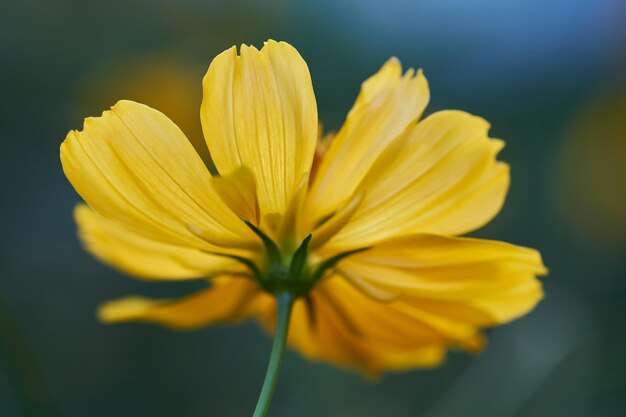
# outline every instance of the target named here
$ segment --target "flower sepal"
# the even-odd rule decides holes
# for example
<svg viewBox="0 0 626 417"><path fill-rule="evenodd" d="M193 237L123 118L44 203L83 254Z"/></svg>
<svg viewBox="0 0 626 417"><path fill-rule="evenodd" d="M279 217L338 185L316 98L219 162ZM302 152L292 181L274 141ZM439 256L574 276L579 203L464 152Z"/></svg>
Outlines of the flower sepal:
<svg viewBox="0 0 626 417"><path fill-rule="evenodd" d="M345 257L369 249L361 248L339 253L315 264L310 262L309 251L312 234L307 235L294 252L279 249L278 245L266 234L252 223L244 220L247 226L257 234L263 243L265 254L263 265L259 266L249 259L232 258L239 261L249 268L255 278L264 290L274 295L287 292L295 297L305 296L321 280L325 277L327 272Z"/></svg>

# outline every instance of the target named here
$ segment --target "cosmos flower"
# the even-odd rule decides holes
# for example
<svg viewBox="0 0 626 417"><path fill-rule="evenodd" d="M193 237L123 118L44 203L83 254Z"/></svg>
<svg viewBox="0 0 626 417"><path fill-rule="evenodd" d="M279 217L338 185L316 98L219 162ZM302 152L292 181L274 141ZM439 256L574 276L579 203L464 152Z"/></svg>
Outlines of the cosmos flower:
<svg viewBox="0 0 626 417"><path fill-rule="evenodd" d="M279 321L291 347L310 359L325 361L370 374L438 365L451 347L477 352L484 346L483 328L506 323L530 311L544 295L538 276L546 273L538 251L501 242L459 237L488 223L502 207L509 185L509 166L495 159L504 142L488 137L489 123L462 111L440 111L421 118L430 96L427 82L421 71L402 71L399 61L392 58L375 74L366 80L342 128L332 137L319 141L316 102L307 65L295 49L284 42L267 41L261 50L244 45L226 50L213 60L203 81L201 118L204 136L219 175L212 176L181 130L161 112L131 101L121 101L97 118L86 118L83 131L71 131L61 146L61 159L66 176L87 204L76 207L75 216L85 248L100 260L132 276L148 280L205 280L208 288L180 299L162 300L131 297L103 304L98 314L104 322L143 321L183 329L254 319L271 332ZM283 298L292 316L275 314Z"/></svg>

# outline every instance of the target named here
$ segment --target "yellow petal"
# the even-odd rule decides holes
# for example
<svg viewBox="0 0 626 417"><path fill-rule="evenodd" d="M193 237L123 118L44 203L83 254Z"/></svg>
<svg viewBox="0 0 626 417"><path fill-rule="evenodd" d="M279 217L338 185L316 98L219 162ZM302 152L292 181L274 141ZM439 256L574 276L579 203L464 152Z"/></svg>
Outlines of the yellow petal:
<svg viewBox="0 0 626 417"><path fill-rule="evenodd" d="M125 273L138 278L174 280L179 279L202 278L223 274L227 271L233 272L241 269L240 265L229 259L204 253L196 249L159 242L139 235L130 231L119 224L100 215L84 204L79 204L74 211L74 216L79 229L79 235L86 249L101 261Z"/></svg>
<svg viewBox="0 0 626 417"><path fill-rule="evenodd" d="M267 41L261 51L242 44L239 56L234 46L213 59L203 82L203 100L201 110L201 118L204 134L215 165L221 174L229 174L241 166L246 166L253 172L256 180L262 216L273 213L283 214L292 197L301 178L310 171L317 137L317 109L309 72L305 62L293 47L283 42Z"/></svg>
<svg viewBox="0 0 626 417"><path fill-rule="evenodd" d="M286 209L285 213L281 216L278 224L277 237L277 241L285 248L290 248L297 247L304 236L298 231L298 224L302 211L302 207L304 203L306 194L308 187L308 175L304 175L299 182ZM271 224L267 224L268 228L271 228Z"/></svg>
<svg viewBox="0 0 626 417"><path fill-rule="evenodd" d="M217 193L231 210L240 217L258 226L260 218L259 206L254 175L248 168L242 166L232 173L231 175L219 177L212 177L212 183L213 187Z"/></svg>
<svg viewBox="0 0 626 417"><path fill-rule="evenodd" d="M337 210L329 219L313 230L313 235L310 247L312 251L321 247L341 230L350 220L358 208L363 199L363 195L356 195L351 199L345 205Z"/></svg>
<svg viewBox="0 0 626 417"><path fill-rule="evenodd" d="M244 278L223 277L212 280L212 286L209 288L178 300L154 300L134 296L106 303L99 309L98 316L103 322L110 323L129 321L139 321L156 323L177 329L193 329L217 323L241 321L251 315L251 308L259 292L259 286L252 281Z"/></svg>
<svg viewBox="0 0 626 417"><path fill-rule="evenodd" d="M339 264L340 271L344 270L377 288L405 295L400 301L445 318L478 325L489 325L511 320L524 314L534 307L542 298L541 284L536 277L547 272L537 251L500 242L466 238L456 238L431 235L413 235L384 242L367 251L350 256Z"/></svg>
<svg viewBox="0 0 626 417"><path fill-rule="evenodd" d="M482 339L473 326L456 323L424 313L420 314L395 302L383 303L372 299L353 287L342 278L335 276L323 280L310 294L310 302L300 299L295 303L289 335L289 344L310 359L321 360L358 370L370 376L386 371L436 366L443 360L446 349L452 346L478 347ZM271 330L274 325L273 314L261 315L262 324Z"/></svg>
<svg viewBox="0 0 626 417"><path fill-rule="evenodd" d="M211 232L216 240L226 245L246 245L257 240L241 221L221 200L210 187L210 174L195 150L177 126L161 113L144 105L128 101L120 101L109 111L104 112L101 117L85 119L83 132L71 131L61 146L61 159L65 173L74 187L90 206L103 215L122 224L130 230L147 237L167 243L187 245L193 247L206 247L205 243L191 234L185 224L196 224Z"/></svg>
<svg viewBox="0 0 626 417"><path fill-rule="evenodd" d="M393 57L374 75L363 83L360 93L342 128L333 139L316 173L307 205L312 226L339 208L351 195L365 174L385 147L396 137L421 116L429 100L429 92L427 81L420 70L416 75L412 69L403 74L400 62Z"/></svg>
<svg viewBox="0 0 626 417"><path fill-rule="evenodd" d="M332 242L335 246L345 247L370 245L387 238L412 233L462 234L482 226L497 214L503 203L509 183L509 167L495 159L504 142L488 137L489 124L482 119L459 111L442 111L427 117L396 140L381 154L357 189L357 193L366 192L364 200L350 222Z"/></svg>
<svg viewBox="0 0 626 417"><path fill-rule="evenodd" d="M542 300L544 295L541 282L537 280L526 280L510 287L493 292L474 296L470 299L460 300L449 300L425 299L417 297L407 297L405 301L416 304L421 308L440 316L480 326L493 326L511 321L528 313Z"/></svg>
<svg viewBox="0 0 626 417"><path fill-rule="evenodd" d="M402 293L393 289L384 288L368 281L357 274L353 273L348 269L343 269L339 267L335 267L336 273L344 278L353 285L367 295L372 298L379 301L386 302L394 300L402 297Z"/></svg>

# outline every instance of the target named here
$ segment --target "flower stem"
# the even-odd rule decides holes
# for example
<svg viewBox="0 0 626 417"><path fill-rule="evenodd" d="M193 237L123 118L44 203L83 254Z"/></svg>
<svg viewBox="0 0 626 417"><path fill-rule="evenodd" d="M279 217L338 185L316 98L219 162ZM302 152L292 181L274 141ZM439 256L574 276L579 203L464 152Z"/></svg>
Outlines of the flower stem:
<svg viewBox="0 0 626 417"><path fill-rule="evenodd" d="M254 412L253 417L265 417L268 412L271 400L275 391L279 374L283 360L285 350L290 319L293 304L295 296L287 292L276 293L277 317L276 315L275 334L271 352L270 359L262 389Z"/></svg>

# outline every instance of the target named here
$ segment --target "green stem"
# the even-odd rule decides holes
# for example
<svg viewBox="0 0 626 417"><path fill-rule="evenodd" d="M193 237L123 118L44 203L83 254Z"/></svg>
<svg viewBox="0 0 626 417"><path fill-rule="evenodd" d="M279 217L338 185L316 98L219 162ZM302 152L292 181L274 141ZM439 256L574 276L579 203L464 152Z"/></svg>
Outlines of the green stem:
<svg viewBox="0 0 626 417"><path fill-rule="evenodd" d="M291 294L286 292L276 294L277 313L274 339L271 351L270 359L262 389L254 412L253 417L265 417L268 412L271 400L275 391L279 374L283 360L286 344L292 307L295 297Z"/></svg>

